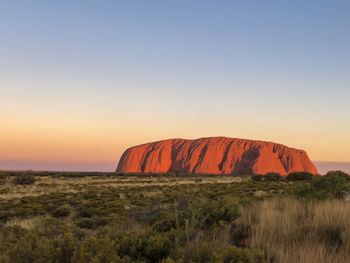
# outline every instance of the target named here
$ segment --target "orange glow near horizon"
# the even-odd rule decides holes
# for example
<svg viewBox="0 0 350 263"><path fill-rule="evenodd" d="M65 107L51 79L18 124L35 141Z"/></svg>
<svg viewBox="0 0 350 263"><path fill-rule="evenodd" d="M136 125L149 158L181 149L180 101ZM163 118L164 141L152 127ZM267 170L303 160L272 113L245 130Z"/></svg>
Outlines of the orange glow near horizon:
<svg viewBox="0 0 350 263"><path fill-rule="evenodd" d="M107 170L115 167L123 151L130 146L163 139L180 137L189 139L212 136L222 136L264 140L277 142L292 147L305 149L312 160L331 161L350 161L346 156L349 156L350 142L345 142L336 138L330 142L317 137L312 130L300 131L284 129L280 126L273 127L269 130L260 130L252 124L240 127L240 131L234 132L235 128L226 127L221 133L219 127L223 127L219 123L211 127L202 124L194 125L188 124L186 131L168 125L158 128L143 121L133 125L129 123L123 126L114 125L104 121L97 121L93 123L87 121L77 122L67 119L58 121L38 122L26 120L11 120L3 121L0 133L1 138L0 145L0 158L1 162L28 163L28 169L31 169L30 163L53 164L55 170L62 163L62 170L66 170L64 164L79 164L88 168L94 165L99 169L105 165ZM274 129L284 131L279 133L270 133ZM203 130L209 132L197 132Z"/></svg>

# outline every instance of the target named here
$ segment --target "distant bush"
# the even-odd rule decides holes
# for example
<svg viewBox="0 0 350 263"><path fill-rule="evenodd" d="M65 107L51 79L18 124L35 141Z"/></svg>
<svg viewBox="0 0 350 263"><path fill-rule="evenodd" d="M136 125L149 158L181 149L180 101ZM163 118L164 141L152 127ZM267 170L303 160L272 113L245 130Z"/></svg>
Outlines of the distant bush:
<svg viewBox="0 0 350 263"><path fill-rule="evenodd" d="M23 175L16 176L13 180L12 182L16 185L29 185L34 184L36 180L34 176L30 174L21 174Z"/></svg>
<svg viewBox="0 0 350 263"><path fill-rule="evenodd" d="M269 181L274 181L281 180L282 178L282 177L279 173L271 172L264 175L264 180Z"/></svg>
<svg viewBox="0 0 350 263"><path fill-rule="evenodd" d="M0 171L0 182L5 181L7 176L6 175L5 173L1 173Z"/></svg>
<svg viewBox="0 0 350 263"><path fill-rule="evenodd" d="M334 170L336 171L330 171L326 173L328 174L324 175L328 177L331 176L339 176L347 178L350 178L350 175L348 173L338 170Z"/></svg>
<svg viewBox="0 0 350 263"><path fill-rule="evenodd" d="M312 180L313 176L314 175L308 172L293 172L289 174L288 174L286 178L287 180L291 181L308 180Z"/></svg>
<svg viewBox="0 0 350 263"><path fill-rule="evenodd" d="M257 181L262 181L263 180L263 176L261 175L252 175L251 178L252 180Z"/></svg>
<svg viewBox="0 0 350 263"><path fill-rule="evenodd" d="M315 199L326 199L339 198L343 198L346 193L350 189L349 187L347 178L340 175L333 175L331 176L316 176L311 180L309 184L304 185L296 192L298 196L303 197Z"/></svg>
<svg viewBox="0 0 350 263"><path fill-rule="evenodd" d="M0 177L3 178L7 178L5 177L10 176L10 173L6 171L1 171L0 169Z"/></svg>
<svg viewBox="0 0 350 263"><path fill-rule="evenodd" d="M331 197L342 197L343 192L348 190L347 182L346 178L340 175L335 175L331 176L326 176L318 177L313 180L310 185L310 192L314 197L322 199L324 198Z"/></svg>

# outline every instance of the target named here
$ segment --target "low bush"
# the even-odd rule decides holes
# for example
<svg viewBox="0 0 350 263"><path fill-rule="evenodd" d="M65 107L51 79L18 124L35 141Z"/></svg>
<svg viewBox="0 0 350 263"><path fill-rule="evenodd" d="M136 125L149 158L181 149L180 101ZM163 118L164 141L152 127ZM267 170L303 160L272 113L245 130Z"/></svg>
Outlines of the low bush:
<svg viewBox="0 0 350 263"><path fill-rule="evenodd" d="M109 219L105 217L101 217L95 216L97 217L87 218L80 218L76 220L76 225L80 227L81 228L91 229L95 229L101 226L103 226L107 224L109 220Z"/></svg>
<svg viewBox="0 0 350 263"><path fill-rule="evenodd" d="M141 262L138 260L143 259L142 262L159 262L169 256L171 250L175 248L176 243L171 236L167 233L154 233L146 231L141 231L137 232L134 232L122 237L117 241L118 245L118 254L123 257L124 256L129 256L133 261L131 262Z"/></svg>
<svg viewBox="0 0 350 263"><path fill-rule="evenodd" d="M160 214L155 217L152 221L152 229L158 232L166 232L176 228L176 218L174 213L169 213L165 214Z"/></svg>
<svg viewBox="0 0 350 263"><path fill-rule="evenodd" d="M312 180L313 176L314 175L308 172L293 172L289 174L288 174L286 178L287 180L291 181L308 180Z"/></svg>
<svg viewBox="0 0 350 263"><path fill-rule="evenodd" d="M241 224L232 224L230 233L230 237L231 243L238 247L248 247L249 245L249 241L248 243L249 238L251 235L251 229L249 226Z"/></svg>
<svg viewBox="0 0 350 263"><path fill-rule="evenodd" d="M0 174L0 183L5 181L6 179L6 175L2 174Z"/></svg>
<svg viewBox="0 0 350 263"><path fill-rule="evenodd" d="M252 180L257 181L262 181L263 180L263 176L261 175L252 175L251 178Z"/></svg>
<svg viewBox="0 0 350 263"><path fill-rule="evenodd" d="M210 245L204 242L200 242L202 243L190 244L182 251L183 257L182 263L183 262L195 262L202 263L213 262L214 260L214 255L213 248L210 247Z"/></svg>
<svg viewBox="0 0 350 263"><path fill-rule="evenodd" d="M18 185L29 185L34 184L36 180L34 175L29 174L21 174L21 175L14 177L13 182L12 180L13 184Z"/></svg>
<svg viewBox="0 0 350 263"><path fill-rule="evenodd" d="M339 176L349 179L350 177L350 175L348 173L338 170L334 170L336 171L330 171L326 173L328 174L324 175L328 177L333 176Z"/></svg>
<svg viewBox="0 0 350 263"><path fill-rule="evenodd" d="M260 263L267 262L262 251L258 249L246 249L238 248L234 246L232 246L225 249L220 253L219 252L216 256L216 262L219 263Z"/></svg>
<svg viewBox="0 0 350 263"><path fill-rule="evenodd" d="M274 181L281 180L282 178L282 177L279 173L271 172L264 175L264 180L269 181Z"/></svg>
<svg viewBox="0 0 350 263"><path fill-rule="evenodd" d="M201 205L197 218L203 228L209 228L217 225L220 221L225 222L230 222L238 218L240 214L239 212L239 208L238 204L229 200L221 200L219 201L210 201L206 203Z"/></svg>
<svg viewBox="0 0 350 263"><path fill-rule="evenodd" d="M70 206L68 205L62 205L58 207L52 211L52 215L55 217L65 217L69 215L70 213Z"/></svg>
<svg viewBox="0 0 350 263"><path fill-rule="evenodd" d="M95 262L127 262L126 260L122 261L119 257L117 253L117 249L118 247L115 241L107 238L99 239L93 237L88 239L81 243L80 247L76 251L72 261L76 263Z"/></svg>
<svg viewBox="0 0 350 263"><path fill-rule="evenodd" d="M313 195L311 196L318 199L333 198L331 197L341 198L344 192L348 190L349 190L349 185L348 187L346 178L340 175L335 175L331 176L322 176L315 178L314 179L310 184L310 185L307 190L307 195Z"/></svg>

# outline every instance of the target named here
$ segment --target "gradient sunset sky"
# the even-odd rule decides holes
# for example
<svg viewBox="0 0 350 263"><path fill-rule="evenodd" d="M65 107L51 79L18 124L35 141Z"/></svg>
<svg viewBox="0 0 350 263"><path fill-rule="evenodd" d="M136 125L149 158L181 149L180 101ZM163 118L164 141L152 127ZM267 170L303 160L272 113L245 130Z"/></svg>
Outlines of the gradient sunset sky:
<svg viewBox="0 0 350 263"><path fill-rule="evenodd" d="M305 149L313 161L350 162L350 0L281 1L216 1L168 0L83 1L5 0L0 2L0 169L77 170L111 171L115 169L122 151L129 146L167 138L193 138L213 136L224 136L273 141L293 147Z"/></svg>

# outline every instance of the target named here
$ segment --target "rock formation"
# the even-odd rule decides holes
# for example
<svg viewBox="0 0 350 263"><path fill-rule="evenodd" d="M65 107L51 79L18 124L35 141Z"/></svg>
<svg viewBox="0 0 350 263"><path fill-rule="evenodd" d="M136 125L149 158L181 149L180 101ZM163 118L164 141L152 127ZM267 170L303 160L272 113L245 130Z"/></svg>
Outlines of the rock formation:
<svg viewBox="0 0 350 263"><path fill-rule="evenodd" d="M265 174L269 172L277 172L282 175L286 175L291 172L302 171L306 171L316 175L317 170L309 158L305 151L270 142L222 137L210 137L193 140L179 139L172 139L149 143L129 148L123 154L120 160L117 168L117 172L126 173L165 173L169 172L195 174L233 174L237 175L250 174Z"/></svg>

